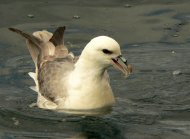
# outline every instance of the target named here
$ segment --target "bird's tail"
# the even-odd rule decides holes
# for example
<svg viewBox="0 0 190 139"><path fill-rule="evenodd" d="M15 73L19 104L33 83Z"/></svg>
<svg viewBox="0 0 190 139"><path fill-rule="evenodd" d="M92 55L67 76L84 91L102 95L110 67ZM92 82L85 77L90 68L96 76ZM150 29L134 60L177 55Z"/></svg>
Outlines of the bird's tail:
<svg viewBox="0 0 190 139"><path fill-rule="evenodd" d="M8 29L19 34L26 39L26 43L33 61L35 65L36 71L34 72L30 72L28 73L29 75L34 81L36 85L36 86L29 87L33 90L39 93L39 89L38 82L37 77L38 79L38 71L40 67L40 65L45 62L47 58L52 58L63 57L67 55L68 54L68 50L64 45L63 38L65 29L65 25L64 27L58 27L54 33L53 34L47 31L37 31L32 34L34 35L31 35L20 30L15 28L10 28Z"/></svg>
<svg viewBox="0 0 190 139"><path fill-rule="evenodd" d="M25 38L26 39L26 43L29 50L31 56L36 66L41 63L44 59L50 56L59 57L59 56L63 56L68 54L68 51L66 47L64 46L63 37L65 29L65 25L64 27L58 27L54 33L54 34L51 33L47 31L37 31L32 34L34 35L31 35L20 30L15 28L10 28L8 29L19 34Z"/></svg>

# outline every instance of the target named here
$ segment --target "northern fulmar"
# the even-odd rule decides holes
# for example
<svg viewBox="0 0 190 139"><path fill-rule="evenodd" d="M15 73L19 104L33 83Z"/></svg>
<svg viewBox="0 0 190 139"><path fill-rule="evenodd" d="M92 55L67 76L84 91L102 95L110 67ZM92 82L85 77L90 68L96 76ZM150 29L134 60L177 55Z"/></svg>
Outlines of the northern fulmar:
<svg viewBox="0 0 190 139"><path fill-rule="evenodd" d="M81 110L86 110L97 109L106 107L111 106L115 103L115 99L109 82L109 78L107 70L111 65L118 69L122 72L127 76L132 72L132 66L128 64L126 59L122 56L119 44L113 39L107 36L99 36L92 39L85 47L79 57L76 57L65 47L63 39L65 27L58 27L53 34L49 32L44 30L35 32L31 35L20 30L13 28L9 28L10 30L19 34L25 38L31 56L34 62L36 68L35 72L29 72L29 75L34 79L36 86L32 87L31 88L38 93L37 104L38 108L51 109L58 109Z"/></svg>

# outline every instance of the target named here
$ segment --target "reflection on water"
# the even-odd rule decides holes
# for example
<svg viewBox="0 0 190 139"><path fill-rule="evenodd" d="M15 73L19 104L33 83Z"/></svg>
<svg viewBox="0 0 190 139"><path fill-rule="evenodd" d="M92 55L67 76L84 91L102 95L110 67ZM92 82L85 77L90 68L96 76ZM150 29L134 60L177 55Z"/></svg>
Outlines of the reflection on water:
<svg viewBox="0 0 190 139"><path fill-rule="evenodd" d="M107 107L98 109L86 110L75 110L63 109L65 110L61 109L57 109L56 112L63 113L71 114L75 115L79 115L92 116L102 116L108 114L112 111L112 107Z"/></svg>
<svg viewBox="0 0 190 139"><path fill-rule="evenodd" d="M190 111L190 95L189 91L190 71L189 73L190 65L186 63L190 63L189 44L185 44L178 46L167 44L138 44L138 47L129 46L123 46L122 48L125 56L127 50L128 59L134 66L134 73L126 79L118 72L111 68L109 71L111 78L111 83L117 102L115 106L107 114L99 116L96 111L92 111L97 115L88 115L80 113L76 114L67 113L44 110L34 107L29 107L29 105L36 101L36 93L27 88L35 83L28 77L27 73L34 70L32 61L29 55L11 56L11 54L5 54L1 53L0 84L0 137L3 139L29 139L40 138L61 139L65 138L80 139L85 139L89 138L98 139L153 139L167 138L170 139L185 139L190 137L190 121L189 117ZM176 70L180 70L182 74L176 75L171 74ZM80 48L71 48L75 51L80 51ZM103 111L97 111L101 113Z"/></svg>

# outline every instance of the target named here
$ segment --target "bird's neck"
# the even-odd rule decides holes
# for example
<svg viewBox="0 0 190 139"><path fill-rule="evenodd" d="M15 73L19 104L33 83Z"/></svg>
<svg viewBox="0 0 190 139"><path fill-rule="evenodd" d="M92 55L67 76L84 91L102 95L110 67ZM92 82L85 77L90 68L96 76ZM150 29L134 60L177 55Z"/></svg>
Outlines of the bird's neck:
<svg viewBox="0 0 190 139"><path fill-rule="evenodd" d="M77 63L75 65L75 72L77 72L81 74L87 75L88 76L92 76L90 77L94 76L98 78L101 78L103 75L106 69L106 68L97 63L97 62L89 60L83 59L79 59Z"/></svg>
<svg viewBox="0 0 190 139"><path fill-rule="evenodd" d="M107 68L103 66L98 63L98 62L86 59L80 58L75 65L75 67L74 72L78 75L85 77L85 76L89 78L89 76L93 78L93 77L97 79L101 79L104 74L104 73L106 69Z"/></svg>

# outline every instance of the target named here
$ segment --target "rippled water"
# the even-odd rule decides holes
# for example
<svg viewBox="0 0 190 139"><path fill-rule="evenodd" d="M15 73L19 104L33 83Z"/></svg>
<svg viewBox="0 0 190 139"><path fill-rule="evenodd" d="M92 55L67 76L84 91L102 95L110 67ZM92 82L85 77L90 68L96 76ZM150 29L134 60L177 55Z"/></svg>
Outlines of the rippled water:
<svg viewBox="0 0 190 139"><path fill-rule="evenodd" d="M100 116L93 116L75 115L39 109L35 107L30 107L30 104L36 101L36 93L29 89L29 86L34 84L27 74L29 71L33 71L34 69L30 56L25 54L17 56L1 52L0 85L0 138L5 139L34 139L38 138L59 139L67 138L78 139L85 139L89 138L98 139L175 139L190 139L190 82L190 65L189 44L184 44L178 45L162 43L148 43L144 44L134 44L121 46L124 55L128 57L128 61L134 66L134 73L126 79L121 73L111 68L109 71L113 90L117 100L117 102L112 111L108 114ZM1 49L12 49L12 47L1 44ZM70 48L76 53L80 52L82 48ZM176 75L173 74L174 71L179 71L180 73Z"/></svg>

